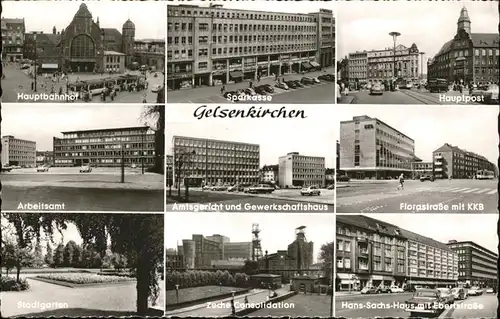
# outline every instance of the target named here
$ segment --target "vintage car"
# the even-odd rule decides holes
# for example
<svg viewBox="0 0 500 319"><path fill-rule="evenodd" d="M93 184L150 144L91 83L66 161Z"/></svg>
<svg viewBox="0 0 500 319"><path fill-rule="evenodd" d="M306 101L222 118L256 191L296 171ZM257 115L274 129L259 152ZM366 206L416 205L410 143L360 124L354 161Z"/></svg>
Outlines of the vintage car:
<svg viewBox="0 0 500 319"><path fill-rule="evenodd" d="M47 172L49 171L49 167L47 166L38 166L36 170L38 171L36 172Z"/></svg>
<svg viewBox="0 0 500 319"><path fill-rule="evenodd" d="M264 193L271 193L275 190L274 187L264 184L261 184L257 185L249 187L247 193L253 194Z"/></svg>
<svg viewBox="0 0 500 319"><path fill-rule="evenodd" d="M418 314L438 314L443 310L445 305L446 299L442 297L438 291L434 289L427 289L419 288L421 289L416 289L411 298L405 302L405 311L410 312L410 317L419 317Z"/></svg>
<svg viewBox="0 0 500 319"><path fill-rule="evenodd" d="M90 165L83 165L82 167L81 165L79 172L82 173L89 173L93 170L92 169Z"/></svg>
<svg viewBox="0 0 500 319"><path fill-rule="evenodd" d="M453 296L455 300L465 300L467 297L467 293L465 289L460 287L456 287L451 289L451 293Z"/></svg>
<svg viewBox="0 0 500 319"><path fill-rule="evenodd" d="M320 189L316 186L308 186L310 187L302 188L300 192L302 196L308 195L311 196L318 195L318 197L321 193Z"/></svg>

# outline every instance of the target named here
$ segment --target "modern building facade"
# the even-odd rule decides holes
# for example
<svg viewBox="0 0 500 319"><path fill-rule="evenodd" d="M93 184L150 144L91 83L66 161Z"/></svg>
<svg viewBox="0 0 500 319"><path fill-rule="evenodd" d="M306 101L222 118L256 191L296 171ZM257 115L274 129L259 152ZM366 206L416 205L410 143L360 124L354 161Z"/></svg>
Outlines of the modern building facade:
<svg viewBox="0 0 500 319"><path fill-rule="evenodd" d="M59 167L69 167L85 165L90 165L94 167L106 167L121 166L122 160L125 165L130 165L134 164L140 168L143 162L145 167L154 166L155 152L155 133L147 127L127 127L123 128L113 128L62 132L63 138L53 137L54 166Z"/></svg>
<svg viewBox="0 0 500 319"><path fill-rule="evenodd" d="M479 170L485 170L493 172L494 176L498 178L498 171L496 165L481 155L461 149L459 147L446 143L445 144L433 152L433 163L434 177L439 178L470 179L474 178Z"/></svg>
<svg viewBox="0 0 500 319"><path fill-rule="evenodd" d="M340 125L340 170L344 171L346 175L352 178L363 179L367 178L372 179L378 179L395 178L402 173L407 177L411 176L412 168L412 163L419 160L415 155L415 145L414 140L405 134L378 119L364 115L355 117L348 121L342 121Z"/></svg>
<svg viewBox="0 0 500 319"><path fill-rule="evenodd" d="M42 165L53 166L54 164L54 160L53 151L36 151L36 165Z"/></svg>
<svg viewBox="0 0 500 319"><path fill-rule="evenodd" d="M306 187L315 185L321 187L325 185L325 158L323 157L301 155L297 152L292 152L279 158L279 187L286 188L293 186L300 186Z"/></svg>
<svg viewBox="0 0 500 319"><path fill-rule="evenodd" d="M449 240L448 245L458 256L458 280L460 285L473 286L497 288L498 286L498 269L497 265L498 261L498 253L493 252L471 241L463 241L459 242L455 240Z"/></svg>
<svg viewBox="0 0 500 319"><path fill-rule="evenodd" d="M1 137L1 142L2 146L1 151L1 160L2 166L13 166L32 167L36 167L36 142L17 138L11 135Z"/></svg>
<svg viewBox="0 0 500 319"><path fill-rule="evenodd" d="M11 62L17 61L23 58L24 39L25 29L25 23L24 18L20 19L16 18L3 18L2 16L1 20L2 46L2 61Z"/></svg>
<svg viewBox="0 0 500 319"><path fill-rule="evenodd" d="M254 184L259 182L260 176L260 146L256 144L243 143L237 142L207 139L192 137L174 136L172 141L174 163L173 167L174 173L174 185L182 185L186 183L193 186L209 185L216 184L222 185L227 184Z"/></svg>
<svg viewBox="0 0 500 319"><path fill-rule="evenodd" d="M374 287L396 285L404 288L409 286L422 285L432 287L441 287L456 286L458 279L458 256L445 244L424 236L412 232L391 224L362 215L337 215L337 278L338 282L336 286L338 290L361 289L366 286Z"/></svg>
<svg viewBox="0 0 500 319"><path fill-rule="evenodd" d="M498 33L472 33L472 22L465 7L462 7L457 23L457 30L455 36L443 45L440 50L433 58L428 61L428 79L439 78L446 79L451 82L468 84L472 82L475 83L498 83L499 74L500 42L500 37Z"/></svg>
<svg viewBox="0 0 500 319"><path fill-rule="evenodd" d="M213 4L207 7L192 5L167 6L168 14L168 23L167 82L169 88L176 89L198 85L211 85L215 83L226 83L275 75L279 75L335 65L335 19L331 10L322 9L318 12L307 14L300 14L228 9L219 4Z"/></svg>
<svg viewBox="0 0 500 319"><path fill-rule="evenodd" d="M420 79L421 67L419 57L419 49L414 42L410 47L400 44L395 47L390 47L383 49L371 50L349 53L347 60L347 72L348 78L344 80L352 83L357 82L361 84L385 81L396 79L402 79L410 81L417 81Z"/></svg>
<svg viewBox="0 0 500 319"><path fill-rule="evenodd" d="M422 176L433 175L433 164L432 160L431 162L418 161L412 163L412 177L417 179L421 177Z"/></svg>
<svg viewBox="0 0 500 319"><path fill-rule="evenodd" d="M173 183L174 180L173 175L173 156L171 155L166 155L166 184L167 186L171 186L175 185Z"/></svg>

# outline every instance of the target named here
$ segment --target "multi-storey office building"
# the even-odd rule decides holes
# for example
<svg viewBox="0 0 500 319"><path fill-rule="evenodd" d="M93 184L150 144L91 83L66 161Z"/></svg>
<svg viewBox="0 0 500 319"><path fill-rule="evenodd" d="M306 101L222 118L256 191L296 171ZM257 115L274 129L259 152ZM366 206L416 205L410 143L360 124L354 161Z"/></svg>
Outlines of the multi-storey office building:
<svg viewBox="0 0 500 319"><path fill-rule="evenodd" d="M260 146L256 144L207 139L193 137L173 136L173 153L174 163L173 167L174 173L174 185L187 183L193 186L220 184L251 184L259 182L260 154Z"/></svg>
<svg viewBox="0 0 500 319"><path fill-rule="evenodd" d="M59 167L67 167L78 166L88 164L95 167L102 166L121 166L122 160L125 165L136 164L138 168L143 162L145 167L153 166L155 157L155 137L154 132L147 127L127 127L123 128L100 129L75 131L62 132L63 136L62 138L53 137L54 166Z"/></svg>
<svg viewBox="0 0 500 319"><path fill-rule="evenodd" d="M472 33L471 20L469 17L467 9L463 6L457 24L457 31L453 39L445 43L440 50L434 57L428 61L428 78L442 78L454 82L468 84L472 82L477 83L482 83L491 82L498 83L499 72L500 42L500 37L498 33Z"/></svg>
<svg viewBox="0 0 500 319"><path fill-rule="evenodd" d="M498 269L497 265L498 261L498 253L493 252L471 241L463 241L459 242L455 240L450 240L448 245L458 256L458 280L461 285L497 288L498 286Z"/></svg>
<svg viewBox="0 0 500 319"><path fill-rule="evenodd" d="M16 18L1 18L2 46L2 61L7 61L12 62L23 59L24 36L25 32L25 23L24 18L20 19Z"/></svg>
<svg viewBox="0 0 500 319"><path fill-rule="evenodd" d="M303 186L303 187L315 185L321 187L325 185L325 158L323 157L310 156L302 155L297 152L292 152L279 158L279 176L278 178L280 187L285 188L292 186Z"/></svg>
<svg viewBox="0 0 500 319"><path fill-rule="evenodd" d="M176 89L187 86L202 85L211 85L215 82L225 83L275 75L282 75L292 71L296 72L334 65L335 55L335 19L331 10L322 9L317 13L303 14L283 13L234 9L227 9L218 4L205 7L191 5L181 5L177 6L168 6L168 24L167 81L169 88Z"/></svg>
<svg viewBox="0 0 500 319"><path fill-rule="evenodd" d="M14 166L31 167L35 167L36 163L36 142L22 139L15 138L14 136L8 135L1 138L2 147L1 152L1 162L4 167L10 165Z"/></svg>
<svg viewBox="0 0 500 319"><path fill-rule="evenodd" d="M369 217L358 215L337 215L336 220L336 243L337 251L336 258L337 280L336 290L361 289L366 286L384 286L397 285L401 287L405 283L406 273L407 252L406 241L398 227Z"/></svg>
<svg viewBox="0 0 500 319"><path fill-rule="evenodd" d="M412 167L412 163L418 159L414 153L415 151L414 140L396 129L378 119L364 115L354 117L349 121L342 121L340 127L340 170L344 171L349 177L362 179L367 178L385 179L390 177L394 178L398 176L402 173L407 177L411 176Z"/></svg>
<svg viewBox="0 0 500 319"><path fill-rule="evenodd" d="M402 229L401 233L407 240L408 263L407 264L407 279L406 284L411 286L416 285L423 285L431 287L444 286L456 286L458 279L458 255L455 253L445 244L424 236Z"/></svg>
<svg viewBox="0 0 500 319"><path fill-rule="evenodd" d="M418 285L433 287L456 285L458 278L458 256L445 244L398 227L366 216L358 215L343 215L337 217L337 276L340 281L337 285L337 289L344 289L361 288L365 286L396 285L402 287Z"/></svg>
<svg viewBox="0 0 500 319"><path fill-rule="evenodd" d="M348 76L345 80L352 82L356 81L362 83L367 83L368 75L368 51L364 51L360 52L348 53L348 61L346 64L348 70L347 71Z"/></svg>
<svg viewBox="0 0 500 319"><path fill-rule="evenodd" d="M432 161L430 162L418 161L412 163L412 177L415 178L420 178L421 176L432 175L433 173L433 163Z"/></svg>
<svg viewBox="0 0 500 319"><path fill-rule="evenodd" d="M496 178L499 175L495 164L491 162L483 156L459 148L450 144L446 143L445 144L433 152L433 156L434 164L433 168L435 177L444 179L449 178L454 178L458 179L465 178L474 178L479 170L486 170L492 172Z"/></svg>
<svg viewBox="0 0 500 319"><path fill-rule="evenodd" d="M213 234L215 235L205 237L209 240L215 241L221 244L222 251L222 255L221 259L225 260L234 259L241 259L250 260L252 253L252 242L231 242L229 237L224 236L217 234Z"/></svg>

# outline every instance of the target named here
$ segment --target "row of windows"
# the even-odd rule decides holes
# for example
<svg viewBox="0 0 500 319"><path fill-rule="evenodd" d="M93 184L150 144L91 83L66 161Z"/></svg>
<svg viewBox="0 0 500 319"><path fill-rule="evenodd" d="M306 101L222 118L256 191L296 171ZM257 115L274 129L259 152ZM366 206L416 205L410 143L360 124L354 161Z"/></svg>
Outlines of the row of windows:
<svg viewBox="0 0 500 319"><path fill-rule="evenodd" d="M262 20L284 21L301 22L315 22L316 18L312 16L304 15L306 14L298 15L281 14L265 13L253 13L233 11L215 11L212 9L205 9L193 10L176 8L174 9L168 9L168 17L180 17L185 16L192 17L190 16L199 17L211 17L220 18L239 19Z"/></svg>
<svg viewBox="0 0 500 319"><path fill-rule="evenodd" d="M311 42L316 42L316 34L300 34L295 33L295 34L266 35L253 35L217 36L212 36L212 44L244 43L253 42L276 42L285 41L292 42L290 41ZM169 45L170 44L189 44L189 45L193 44L193 37L189 36L182 36L180 37L168 37L167 41ZM209 36L200 36L198 39L198 44L209 44Z"/></svg>
<svg viewBox="0 0 500 319"><path fill-rule="evenodd" d="M261 148L257 145L241 144L237 144L232 142L216 141L197 140L181 139L174 139L174 147L193 147L214 149L229 150L241 151L252 152L259 152Z"/></svg>
<svg viewBox="0 0 500 319"><path fill-rule="evenodd" d="M141 153L143 153L142 157L143 156L154 156L155 152L153 150L149 150L144 152L132 151L118 152L114 151L98 152L88 152L66 153L61 153L57 152L55 153L55 157L81 157L102 156L109 156L113 157L128 156L141 156Z"/></svg>
<svg viewBox="0 0 500 319"><path fill-rule="evenodd" d="M249 25L245 24L217 24L213 23L211 30L213 32L232 32L236 33L247 32L297 32L305 33L308 32L312 33L316 33L317 29L315 25L310 26L302 25L287 25L279 24L281 25L271 24L253 24ZM184 32L188 31L189 32L193 31L193 23L168 23L168 32ZM198 23L198 31L209 31L209 23Z"/></svg>
<svg viewBox="0 0 500 319"><path fill-rule="evenodd" d="M436 57L435 61L440 62L450 60L450 58L454 57L455 58L464 56L465 57L469 56L469 51L467 50L463 50L459 51L456 51L448 52L437 57ZM475 49L474 52L474 56L478 57L480 56L484 58L488 56L491 57L494 55L499 58L500 54L500 50L498 49L492 50L494 49Z"/></svg>

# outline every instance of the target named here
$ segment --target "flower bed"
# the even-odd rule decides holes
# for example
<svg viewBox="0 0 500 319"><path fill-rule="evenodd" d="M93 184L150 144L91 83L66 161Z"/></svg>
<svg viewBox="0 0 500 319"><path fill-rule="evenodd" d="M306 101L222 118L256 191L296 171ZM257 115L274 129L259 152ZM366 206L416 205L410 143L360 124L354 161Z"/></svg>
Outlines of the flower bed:
<svg viewBox="0 0 500 319"><path fill-rule="evenodd" d="M30 286L25 278L19 280L21 281L19 282L16 281L16 278L7 276L0 276L0 291L4 292L9 291L23 291L28 290Z"/></svg>
<svg viewBox="0 0 500 319"><path fill-rule="evenodd" d="M69 274L51 274L41 275L37 276L38 278L70 283L77 284L88 284L111 283L129 281L135 280L133 278L117 276L103 276L96 274L90 274L84 273L76 274L73 273Z"/></svg>
<svg viewBox="0 0 500 319"><path fill-rule="evenodd" d="M111 276L124 277L135 278L135 274L123 272L116 272L112 273L106 272L99 272L98 275L103 276Z"/></svg>

